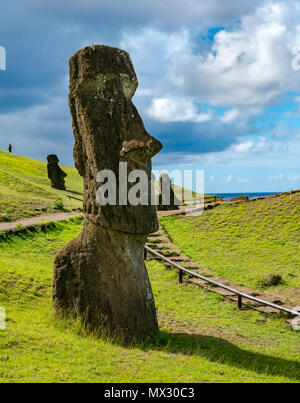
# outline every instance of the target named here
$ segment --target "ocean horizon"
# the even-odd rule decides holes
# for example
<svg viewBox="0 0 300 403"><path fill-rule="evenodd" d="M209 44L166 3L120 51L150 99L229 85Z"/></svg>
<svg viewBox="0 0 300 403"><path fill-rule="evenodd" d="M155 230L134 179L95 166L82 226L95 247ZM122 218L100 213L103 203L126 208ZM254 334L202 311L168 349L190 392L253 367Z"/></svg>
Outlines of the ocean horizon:
<svg viewBox="0 0 300 403"><path fill-rule="evenodd" d="M251 199L255 197L263 197L273 195L279 193L283 193L279 191L277 192L250 192L230 193L208 193L208 195L214 195L222 198L227 201L230 201L233 197L242 196L248 196L249 199Z"/></svg>

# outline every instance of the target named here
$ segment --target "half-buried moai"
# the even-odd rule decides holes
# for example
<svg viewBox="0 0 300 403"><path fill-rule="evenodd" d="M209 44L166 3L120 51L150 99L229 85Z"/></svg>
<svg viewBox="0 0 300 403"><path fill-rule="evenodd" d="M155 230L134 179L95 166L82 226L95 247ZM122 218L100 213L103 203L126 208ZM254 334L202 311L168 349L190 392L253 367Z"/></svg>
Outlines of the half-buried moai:
<svg viewBox="0 0 300 403"><path fill-rule="evenodd" d="M159 178L159 188L158 205L157 209L160 211L173 210L178 210L181 203L179 199L176 196L173 190L171 185L171 181L169 175L165 173L162 173Z"/></svg>
<svg viewBox="0 0 300 403"><path fill-rule="evenodd" d="M153 295L143 257L147 234L154 232L158 229L158 224L155 206L151 204L134 206L119 204L119 170L120 162L127 163L128 173L137 169L145 172L149 180L149 191L151 187L151 158L160 151L162 146L160 142L148 134L144 127L142 120L132 102L138 83L130 57L124 50L98 45L80 50L70 60L70 86L69 103L72 116L75 141L74 152L75 165L84 180L84 225L82 233L62 249L56 257L54 265L54 275L53 298L56 311L84 319L89 328L93 330L102 329L114 334L125 342L145 339L158 327ZM98 173L103 170L111 170L117 178L116 205L101 205L97 202L96 193L102 184L97 181Z"/></svg>
<svg viewBox="0 0 300 403"><path fill-rule="evenodd" d="M66 190L65 183L65 179L67 175L59 166L59 160L57 156L53 154L47 156L48 165L47 163L48 178L51 180L51 186L56 189L62 190Z"/></svg>

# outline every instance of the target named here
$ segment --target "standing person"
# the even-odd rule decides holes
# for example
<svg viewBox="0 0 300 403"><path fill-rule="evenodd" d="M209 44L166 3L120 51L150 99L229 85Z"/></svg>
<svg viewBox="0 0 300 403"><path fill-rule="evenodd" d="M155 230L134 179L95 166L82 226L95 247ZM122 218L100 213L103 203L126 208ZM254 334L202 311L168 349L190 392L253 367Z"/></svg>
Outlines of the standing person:
<svg viewBox="0 0 300 403"><path fill-rule="evenodd" d="M8 147L9 153L12 153L12 146L10 143Z"/></svg>

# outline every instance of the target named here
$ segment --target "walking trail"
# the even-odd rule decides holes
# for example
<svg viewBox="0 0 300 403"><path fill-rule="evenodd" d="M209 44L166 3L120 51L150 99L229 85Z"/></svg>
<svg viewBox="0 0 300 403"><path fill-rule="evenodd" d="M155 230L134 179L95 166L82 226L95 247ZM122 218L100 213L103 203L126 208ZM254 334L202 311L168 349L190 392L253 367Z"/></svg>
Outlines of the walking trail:
<svg viewBox="0 0 300 403"><path fill-rule="evenodd" d="M10 231L18 228L19 224L20 225L25 228L45 221L61 221L78 214L81 212L76 212L58 212L56 213L39 215L10 222L0 222L0 231ZM185 207L180 207L180 210L174 210L170 211L158 212L158 215L175 215L182 214L188 209Z"/></svg>
<svg viewBox="0 0 300 403"><path fill-rule="evenodd" d="M11 222L0 223L0 231L10 231L16 229L21 225L25 228L45 221L61 221L73 216L79 214L79 212L58 212L56 213L50 214L46 214L35 216L29 218Z"/></svg>
<svg viewBox="0 0 300 403"><path fill-rule="evenodd" d="M10 222L0 222L0 231L10 231L18 228L19 224L20 225L25 228L46 221L61 221L73 216L81 213L79 212L58 212L56 213L39 215ZM179 210L160 212L158 212L158 215L174 215L183 214L187 209L182 208Z"/></svg>

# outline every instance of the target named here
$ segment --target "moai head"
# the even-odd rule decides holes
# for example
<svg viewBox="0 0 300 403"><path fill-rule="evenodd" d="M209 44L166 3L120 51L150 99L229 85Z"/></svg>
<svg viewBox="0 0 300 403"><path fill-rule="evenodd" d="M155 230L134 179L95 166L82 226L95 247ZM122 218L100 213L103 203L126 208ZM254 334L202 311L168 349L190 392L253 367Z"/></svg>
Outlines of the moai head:
<svg viewBox="0 0 300 403"><path fill-rule="evenodd" d="M59 162L59 160L57 156L53 154L49 155L47 157L48 164L58 164Z"/></svg>
<svg viewBox="0 0 300 403"><path fill-rule="evenodd" d="M158 210L173 210L178 209L178 207L181 203L179 199L176 196L171 186L171 180L168 174L164 173L162 173L159 178L159 195Z"/></svg>
<svg viewBox="0 0 300 403"><path fill-rule="evenodd" d="M98 225L132 234L147 234L157 230L158 225L155 206L151 204L150 193L148 205L119 205L119 162L128 162L128 174L133 170L140 170L145 172L149 179L149 194L151 189L151 158L161 150L162 146L160 142L148 134L138 113L132 102L132 98L138 86L137 78L129 54L119 49L101 45L93 47L87 47L77 52L70 60L70 88L69 101L73 122L73 130L75 139L74 154L75 164L80 174L84 179L84 209L86 218ZM96 198L96 193L101 184L96 182L97 174L103 170L111 170L117 178L116 205L100 206Z"/></svg>
<svg viewBox="0 0 300 403"><path fill-rule="evenodd" d="M48 165L47 163L48 178L51 180L51 186L56 189L62 190L66 190L65 185L65 180L64 180L67 175L58 165L59 161L58 157L56 155L52 154L47 156Z"/></svg>

